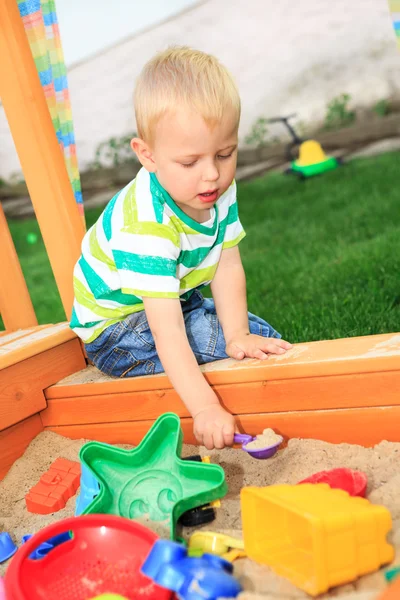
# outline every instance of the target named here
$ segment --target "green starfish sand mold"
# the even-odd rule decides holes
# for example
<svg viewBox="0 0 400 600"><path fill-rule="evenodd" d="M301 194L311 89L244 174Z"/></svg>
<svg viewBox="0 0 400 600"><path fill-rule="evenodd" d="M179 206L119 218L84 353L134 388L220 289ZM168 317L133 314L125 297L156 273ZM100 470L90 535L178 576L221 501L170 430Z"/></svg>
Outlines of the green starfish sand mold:
<svg viewBox="0 0 400 600"><path fill-rule="evenodd" d="M180 516L185 512L223 497L227 491L224 470L218 465L184 461L180 458L183 438L179 417L173 413L167 413L159 417L138 446L131 450L123 450L111 445L95 442L85 443L80 452L80 459L98 481L100 485L99 494L84 511L83 515L96 513L113 514L132 519L147 519L153 521L162 521L169 527L171 540L176 538L176 525Z"/></svg>

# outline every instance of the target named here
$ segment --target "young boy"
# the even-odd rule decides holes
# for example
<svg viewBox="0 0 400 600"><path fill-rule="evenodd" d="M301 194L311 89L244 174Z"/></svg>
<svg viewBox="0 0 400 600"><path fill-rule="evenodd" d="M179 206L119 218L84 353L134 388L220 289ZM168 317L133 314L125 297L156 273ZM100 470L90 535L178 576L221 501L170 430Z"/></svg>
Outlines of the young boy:
<svg viewBox="0 0 400 600"><path fill-rule="evenodd" d="M237 155L240 101L237 89L229 73L213 56L185 47L176 47L159 54L146 64L137 82L135 93L135 110L138 134L130 143L142 166L136 178L111 200L98 220L85 236L82 245L82 255L74 270L75 299L71 327L84 340L88 356L100 370L111 376L130 377L165 372L194 419L194 432L198 441L209 449L232 445L236 428L234 417L224 409L199 369L199 364L231 357L238 360L248 357L266 359L269 354L282 354L291 347L267 322L247 312L245 275L237 245L245 234L239 219L236 198L235 174ZM198 289L210 283L213 300L203 298Z"/></svg>

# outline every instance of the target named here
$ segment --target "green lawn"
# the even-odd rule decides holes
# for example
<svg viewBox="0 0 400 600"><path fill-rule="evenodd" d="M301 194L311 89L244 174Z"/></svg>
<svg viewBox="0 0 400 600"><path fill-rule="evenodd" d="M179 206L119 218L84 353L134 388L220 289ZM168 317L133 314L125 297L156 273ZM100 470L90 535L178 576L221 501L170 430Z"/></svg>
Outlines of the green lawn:
<svg viewBox="0 0 400 600"><path fill-rule="evenodd" d="M239 203L241 219L248 235L240 245L247 276L249 309L265 318L289 340L295 342L382 333L400 330L400 208L398 182L399 153L393 153L357 161L317 178L303 182L276 173L239 185ZM12 221L10 226L40 323L57 322L65 318L41 239L34 246L27 244L26 235L31 232L39 233L36 220ZM87 210L86 216L88 227L94 222L102 210Z"/></svg>

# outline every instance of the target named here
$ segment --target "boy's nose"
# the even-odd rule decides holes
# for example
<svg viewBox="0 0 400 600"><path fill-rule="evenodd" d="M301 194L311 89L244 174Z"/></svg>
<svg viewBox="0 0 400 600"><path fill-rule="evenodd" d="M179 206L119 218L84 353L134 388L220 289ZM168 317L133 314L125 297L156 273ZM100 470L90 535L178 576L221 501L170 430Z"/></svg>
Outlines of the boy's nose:
<svg viewBox="0 0 400 600"><path fill-rule="evenodd" d="M209 181L216 181L219 177L219 170L218 170L216 165L214 164L212 165L208 165L203 174L202 178L204 182Z"/></svg>

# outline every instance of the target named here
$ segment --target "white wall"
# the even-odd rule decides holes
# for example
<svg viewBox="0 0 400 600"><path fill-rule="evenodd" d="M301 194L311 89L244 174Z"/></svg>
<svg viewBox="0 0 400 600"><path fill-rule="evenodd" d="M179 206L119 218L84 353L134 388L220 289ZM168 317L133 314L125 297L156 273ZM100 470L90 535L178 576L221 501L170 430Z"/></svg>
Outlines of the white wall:
<svg viewBox="0 0 400 600"><path fill-rule="evenodd" d="M162 21L179 12L199 3L199 0L151 0L147 2L140 0L112 0L112 10L110 10L110 3L97 0L57 0L56 6L66 64L70 65L87 58L141 31Z"/></svg>
<svg viewBox="0 0 400 600"><path fill-rule="evenodd" d="M297 111L303 121L318 121L322 119L329 100L343 92L349 92L357 105L369 105L398 91L400 87L400 60L386 0L304 0L297 2L289 0L209 0L179 16L132 38L72 68L69 77L80 168L92 160L98 144L114 135L123 135L134 128L132 97L135 79L143 65L155 52L173 43L190 45L215 54L231 69L240 87L243 106L243 115L240 132L243 138L256 118L261 115L269 116ZM0 113L0 176L5 177L19 168L4 116Z"/></svg>

